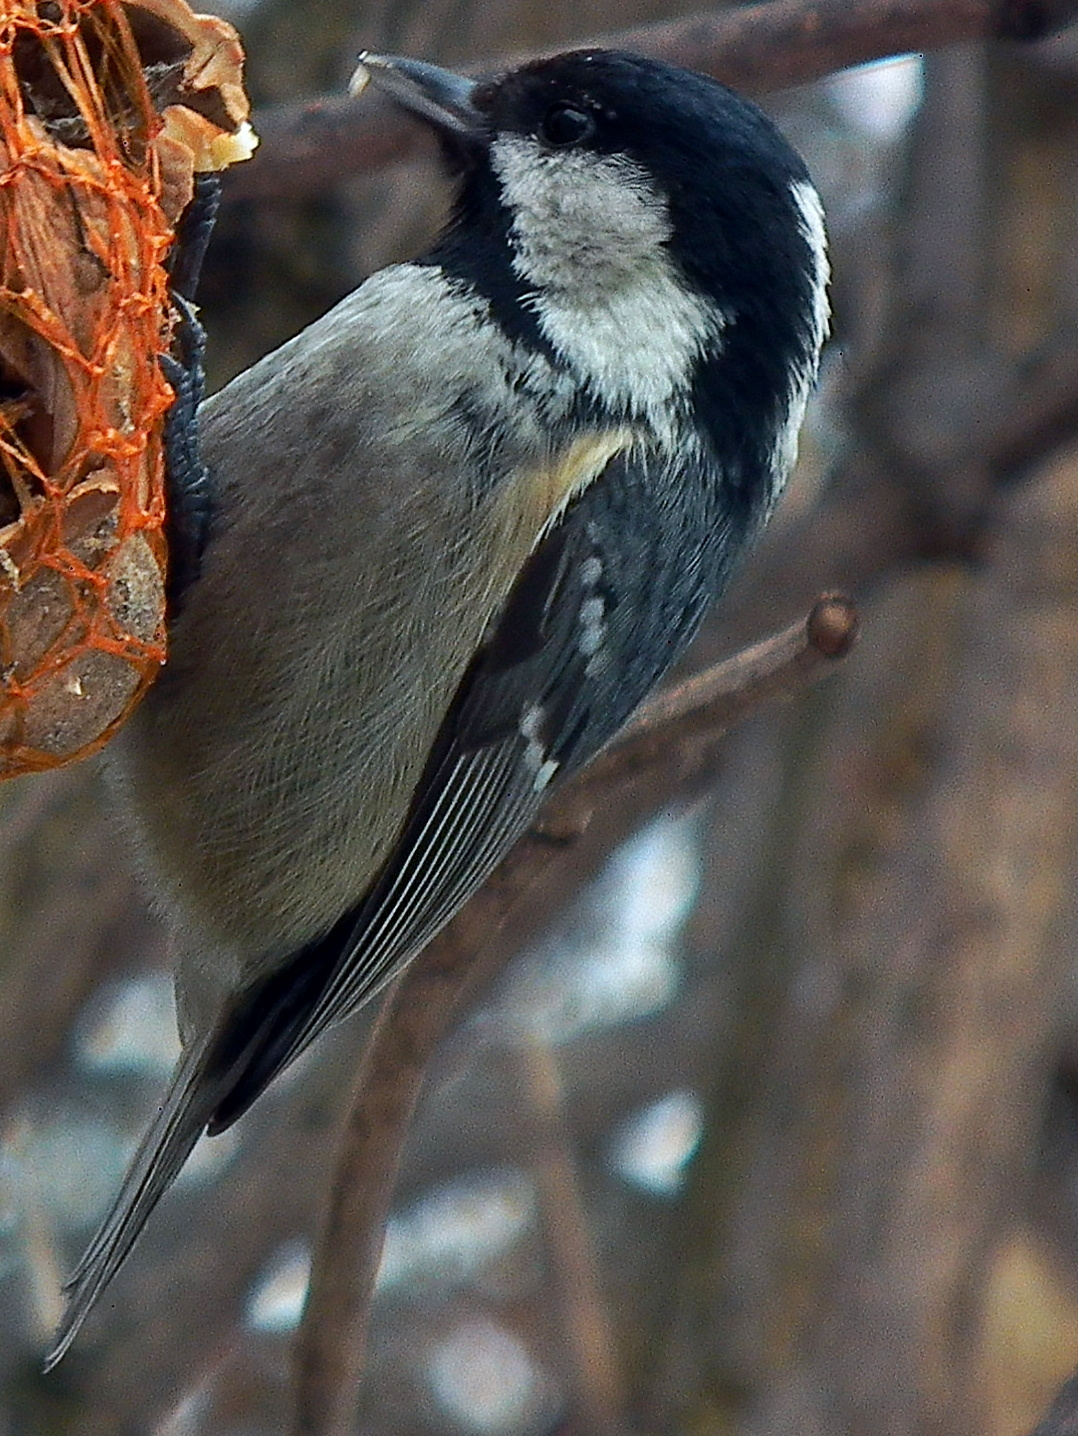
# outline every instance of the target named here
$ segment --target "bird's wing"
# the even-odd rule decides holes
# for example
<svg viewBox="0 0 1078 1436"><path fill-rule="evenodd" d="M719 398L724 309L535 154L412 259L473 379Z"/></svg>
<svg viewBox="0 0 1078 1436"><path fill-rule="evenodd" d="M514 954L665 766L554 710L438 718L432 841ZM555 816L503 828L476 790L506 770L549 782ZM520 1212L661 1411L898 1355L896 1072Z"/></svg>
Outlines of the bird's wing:
<svg viewBox="0 0 1078 1436"><path fill-rule="evenodd" d="M383 986L432 938L487 876L534 817L550 780L584 764L614 733L689 641L722 576L705 552L699 519L677 503L677 485L653 486L635 460L621 455L572 504L536 547L461 684L416 792L409 817L379 877L355 909L235 1003L218 1026L190 1047L104 1221L67 1286L68 1306L47 1363L58 1362L203 1131L219 1132L236 1120L272 1079L328 1026L347 1015ZM719 553L737 548L737 535L724 536L719 518L707 537Z"/></svg>
<svg viewBox="0 0 1078 1436"><path fill-rule="evenodd" d="M144 1135L129 1166L119 1193L78 1265L66 1283L67 1305L44 1364L46 1372L56 1365L68 1349L89 1312L126 1257L161 1195L174 1180L202 1133L222 1091L207 1080L206 1067L209 1036L185 1049L156 1117Z"/></svg>
<svg viewBox="0 0 1078 1436"><path fill-rule="evenodd" d="M221 1131L241 1114L280 1070L332 1023L344 1018L392 979L478 888L535 816L549 782L583 764L615 733L693 635L716 585L697 546L700 533L677 503L677 486L650 484L639 460L620 454L536 547L464 679L439 735L400 837L371 890L333 928L242 997L219 1032L213 1086L219 1091L224 1069L231 1073L228 1095L215 1109L208 1131Z"/></svg>

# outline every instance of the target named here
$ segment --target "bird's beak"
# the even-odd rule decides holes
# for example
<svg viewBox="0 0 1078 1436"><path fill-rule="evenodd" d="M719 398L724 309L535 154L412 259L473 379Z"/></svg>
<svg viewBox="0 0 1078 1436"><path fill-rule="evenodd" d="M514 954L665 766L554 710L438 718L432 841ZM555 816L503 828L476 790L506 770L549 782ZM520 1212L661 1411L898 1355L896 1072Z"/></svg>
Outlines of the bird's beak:
<svg viewBox="0 0 1078 1436"><path fill-rule="evenodd" d="M349 93L359 95L371 81L392 96L397 102L447 135L479 141L486 135L486 120L473 104L476 81L427 63L411 59L363 52L349 84Z"/></svg>

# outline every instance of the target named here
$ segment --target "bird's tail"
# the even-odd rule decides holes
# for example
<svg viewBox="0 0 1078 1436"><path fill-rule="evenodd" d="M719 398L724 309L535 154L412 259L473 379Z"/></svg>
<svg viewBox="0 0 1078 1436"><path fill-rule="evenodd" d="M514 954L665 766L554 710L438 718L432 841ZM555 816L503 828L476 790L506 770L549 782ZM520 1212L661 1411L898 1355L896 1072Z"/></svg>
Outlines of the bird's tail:
<svg viewBox="0 0 1078 1436"><path fill-rule="evenodd" d="M46 1372L56 1365L66 1352L91 1309L122 1264L156 1204L177 1175L206 1126L221 1093L221 1083L207 1076L213 1045L212 1036L190 1045L181 1058L157 1115L144 1136L130 1164L117 1197L65 1287L68 1304L45 1362Z"/></svg>

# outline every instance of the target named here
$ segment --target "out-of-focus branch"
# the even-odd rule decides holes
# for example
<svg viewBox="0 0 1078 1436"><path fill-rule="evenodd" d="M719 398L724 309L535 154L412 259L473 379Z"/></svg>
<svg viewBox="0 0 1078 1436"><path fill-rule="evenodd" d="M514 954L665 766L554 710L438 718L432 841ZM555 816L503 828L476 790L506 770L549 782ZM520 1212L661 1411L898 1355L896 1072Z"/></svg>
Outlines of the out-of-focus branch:
<svg viewBox="0 0 1078 1436"><path fill-rule="evenodd" d="M101 858L115 849L110 824L98 806L90 769L35 775L5 785L0 816L0 942L0 1113L6 1113L31 1076L58 1053L69 1034L74 1013L107 972L120 968L133 952L157 957L162 936L135 901L133 881L120 865ZM18 940L8 940L8 924Z"/></svg>
<svg viewBox="0 0 1078 1436"><path fill-rule="evenodd" d="M1078 1431L1078 1372L1062 1386L1049 1410L1029 1436L1074 1436Z"/></svg>
<svg viewBox="0 0 1078 1436"><path fill-rule="evenodd" d="M1077 0L773 0L767 3L715 11L571 42L626 49L708 73L738 89L756 93L815 80L835 70L887 56L981 39L1035 40L1046 36L1078 17ZM374 170L428 151L430 136L389 103L371 95L357 100L331 96L259 112L254 121L262 142L253 161L227 172L225 198L283 198L315 193L349 175ZM499 57L473 69L492 73L523 57Z"/></svg>
<svg viewBox="0 0 1078 1436"><path fill-rule="evenodd" d="M625 1384L619 1366L614 1326L602 1296L601 1280L565 1116L561 1074L557 1056L543 1035L524 1034L519 1044L520 1090L523 1120L530 1137L529 1167L534 1176L556 1304L556 1320L572 1389L571 1403L578 1427L590 1436L624 1436L629 1429Z"/></svg>
<svg viewBox="0 0 1078 1436"><path fill-rule="evenodd" d="M706 788L718 745L728 728L765 703L792 694L833 668L854 644L858 619L851 601L832 594L819 600L805 620L653 699L619 739L550 801L537 825L516 846L492 878L390 989L361 1065L341 1141L325 1219L315 1254L307 1309L297 1342L297 1436L340 1436L351 1430L364 1358L368 1310L381 1251L384 1228L405 1136L431 1056L465 1000L488 982L555 905L559 906L594 873L611 848L662 807L692 799Z"/></svg>
<svg viewBox="0 0 1078 1436"><path fill-rule="evenodd" d="M1008 409L995 435L990 455L998 480L1020 478L1025 471L1043 461L1044 457L1071 440L1078 431L1078 354L1070 343L1063 343L1042 355L1019 376Z"/></svg>
<svg viewBox="0 0 1078 1436"><path fill-rule="evenodd" d="M971 527L965 536L937 525L905 481L899 463L887 469L880 459L863 450L854 454L829 483L825 496L803 517L787 525L773 524L698 643L693 659L700 664L714 660L718 646L746 641L764 595L775 614L796 612L804 597L827 581L859 594L902 566L946 552L959 554L977 546L979 533L1005 485L1022 480L1050 451L1078 436L1078 350L1063 344L1026 367L1000 405L998 420L982 435L971 435L963 457L964 479L972 473L984 485L979 495L966 495ZM943 465L937 487L945 491L954 471Z"/></svg>

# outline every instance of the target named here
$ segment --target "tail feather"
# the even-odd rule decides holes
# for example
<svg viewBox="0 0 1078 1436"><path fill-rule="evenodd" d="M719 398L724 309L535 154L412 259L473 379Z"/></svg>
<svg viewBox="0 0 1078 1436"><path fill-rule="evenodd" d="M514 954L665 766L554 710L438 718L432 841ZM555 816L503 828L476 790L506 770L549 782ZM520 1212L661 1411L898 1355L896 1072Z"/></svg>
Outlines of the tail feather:
<svg viewBox="0 0 1078 1436"><path fill-rule="evenodd" d="M60 1361L92 1308L125 1259L156 1204L178 1174L208 1122L227 1082L207 1075L213 1042L209 1038L193 1044L181 1057L159 1111L135 1153L117 1197L65 1287L69 1302L44 1365L47 1372Z"/></svg>

